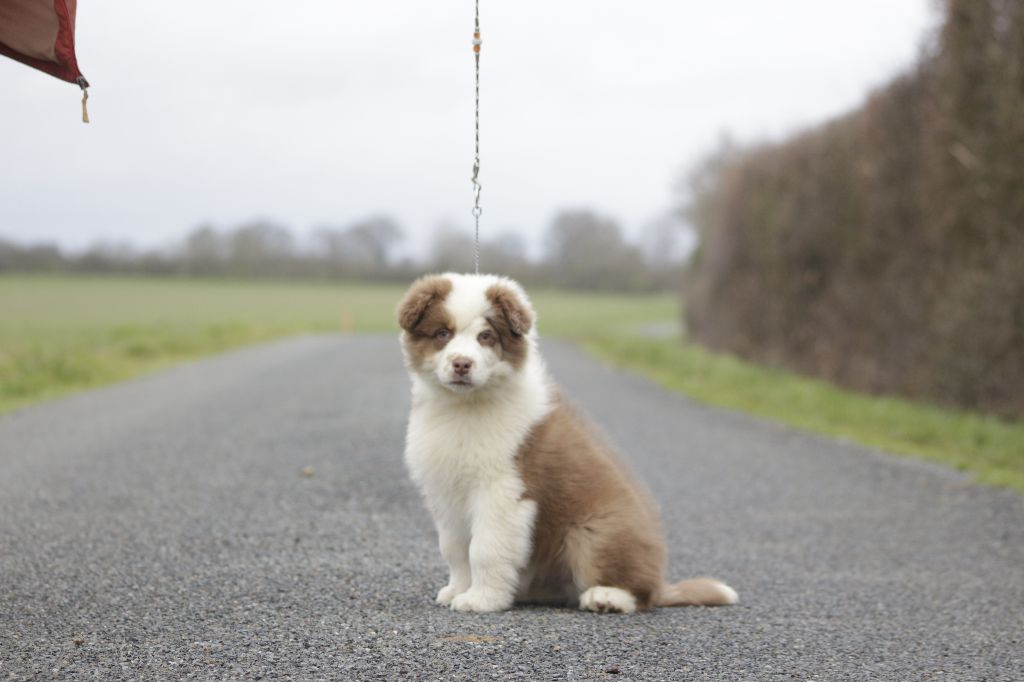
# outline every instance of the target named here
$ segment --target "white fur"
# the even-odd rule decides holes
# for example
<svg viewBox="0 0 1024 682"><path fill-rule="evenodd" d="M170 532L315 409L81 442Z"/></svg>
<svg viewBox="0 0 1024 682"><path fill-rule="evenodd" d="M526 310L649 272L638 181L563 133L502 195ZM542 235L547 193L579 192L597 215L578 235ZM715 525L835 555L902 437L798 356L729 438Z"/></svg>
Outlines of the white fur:
<svg viewBox="0 0 1024 682"><path fill-rule="evenodd" d="M603 613L609 612L632 613L636 611L636 599L631 593L620 588L600 586L596 586L585 590L580 596L579 609Z"/></svg>
<svg viewBox="0 0 1024 682"><path fill-rule="evenodd" d="M722 601L728 605L736 604L738 601L738 593L733 588L726 584L719 582L718 585L722 595Z"/></svg>
<svg viewBox="0 0 1024 682"><path fill-rule="evenodd" d="M530 555L536 503L523 499L524 485L513 459L531 428L551 410L552 386L536 348L536 335L532 329L527 337L530 348L525 363L518 371L476 340L485 315L494 314L484 292L495 282L513 288L528 306L527 296L515 282L492 276L446 275L454 284L444 305L455 319L454 337L426 368L412 373L412 409L408 426L405 457L411 475L421 491L437 526L441 551L450 568L449 583L438 592L437 601L459 611L495 611L510 608L520 587L521 575ZM458 355L472 359L471 387L451 387L451 360Z"/></svg>

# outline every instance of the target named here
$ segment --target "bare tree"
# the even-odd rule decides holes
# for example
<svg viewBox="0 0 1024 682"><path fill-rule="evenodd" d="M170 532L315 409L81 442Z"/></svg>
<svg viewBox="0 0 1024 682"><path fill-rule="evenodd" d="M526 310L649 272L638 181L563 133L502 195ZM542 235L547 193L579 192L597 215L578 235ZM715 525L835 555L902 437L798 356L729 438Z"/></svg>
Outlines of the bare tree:
<svg viewBox="0 0 1024 682"><path fill-rule="evenodd" d="M685 261L695 242L693 227L682 221L677 213L663 213L646 223L641 230L638 244L645 262L650 266L657 269L664 269L679 266Z"/></svg>
<svg viewBox="0 0 1024 682"><path fill-rule="evenodd" d="M209 225L203 225L196 228L186 237L185 242L181 250L181 269L187 273L209 275L221 272L227 257L227 246L222 235Z"/></svg>
<svg viewBox="0 0 1024 682"><path fill-rule="evenodd" d="M639 249L625 242L619 224L611 219L586 210L564 211L557 215L546 233L544 266L548 278L555 285L585 289L644 288L644 281L649 280Z"/></svg>
<svg viewBox="0 0 1024 682"><path fill-rule="evenodd" d="M394 247L401 242L404 235L402 231L395 221L386 217L373 217L356 223L350 226L345 233L344 247L350 255L368 271L381 271L389 264Z"/></svg>
<svg viewBox="0 0 1024 682"><path fill-rule="evenodd" d="M57 271L66 267L66 261L58 246L51 244L20 245L4 239L0 239L0 272L11 271Z"/></svg>
<svg viewBox="0 0 1024 682"><path fill-rule="evenodd" d="M285 227L265 221L255 221L243 225L235 229L228 238L228 246L233 273L247 275L283 275L288 273L291 259L294 249L294 240L290 232Z"/></svg>

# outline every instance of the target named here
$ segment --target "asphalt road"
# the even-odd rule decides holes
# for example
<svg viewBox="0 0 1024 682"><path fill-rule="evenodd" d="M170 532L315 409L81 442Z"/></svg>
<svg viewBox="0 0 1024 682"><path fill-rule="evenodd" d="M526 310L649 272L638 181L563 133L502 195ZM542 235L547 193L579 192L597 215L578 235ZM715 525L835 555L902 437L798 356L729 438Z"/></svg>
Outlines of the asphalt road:
<svg viewBox="0 0 1024 682"><path fill-rule="evenodd" d="M623 617L548 608L519 608L503 614L461 615L433 605L432 596L446 578L429 520L405 474L401 457L408 388L394 337L304 337L244 350L0 417L0 678L397 679L763 679L1024 680L1024 498L1012 492L981 487L944 468L878 454L693 403L633 376L602 366L566 345L545 343L549 364L568 392L624 450L663 508L669 540L671 577L717 574L740 591L741 604L724 609L677 608Z"/></svg>

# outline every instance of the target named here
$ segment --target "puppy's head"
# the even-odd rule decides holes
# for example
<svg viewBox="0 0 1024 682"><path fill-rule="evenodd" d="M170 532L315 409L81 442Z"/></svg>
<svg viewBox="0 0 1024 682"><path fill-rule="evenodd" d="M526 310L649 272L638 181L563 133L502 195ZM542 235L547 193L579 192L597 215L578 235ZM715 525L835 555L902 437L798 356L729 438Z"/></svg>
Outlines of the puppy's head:
<svg viewBox="0 0 1024 682"><path fill-rule="evenodd" d="M495 387L522 369L530 352L533 341L532 331L535 314L522 288L512 280L492 275L460 275L449 273L424 277L414 282L399 305L398 320L402 330L402 345L409 370L427 382L457 394L467 394Z"/></svg>

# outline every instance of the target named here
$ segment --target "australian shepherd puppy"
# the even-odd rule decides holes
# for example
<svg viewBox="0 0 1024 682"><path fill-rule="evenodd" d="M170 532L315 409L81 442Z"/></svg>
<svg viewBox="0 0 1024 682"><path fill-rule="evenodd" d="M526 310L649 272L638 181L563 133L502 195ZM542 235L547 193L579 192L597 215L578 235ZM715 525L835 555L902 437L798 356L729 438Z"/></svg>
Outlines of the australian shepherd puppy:
<svg viewBox="0 0 1024 682"><path fill-rule="evenodd" d="M436 525L441 552L450 569L449 583L440 589L435 601L459 611L489 612L509 609L515 601L574 605L590 611L628 613L657 606L733 604L737 592L719 581L703 577L667 585L663 575L666 552L656 510L644 489L633 480L618 459L566 402L549 376L537 348L536 315L523 289L514 281L499 276L446 274L423 277L413 284L398 307L402 349L412 381L412 406L408 426L405 457L411 476L420 489Z"/></svg>

